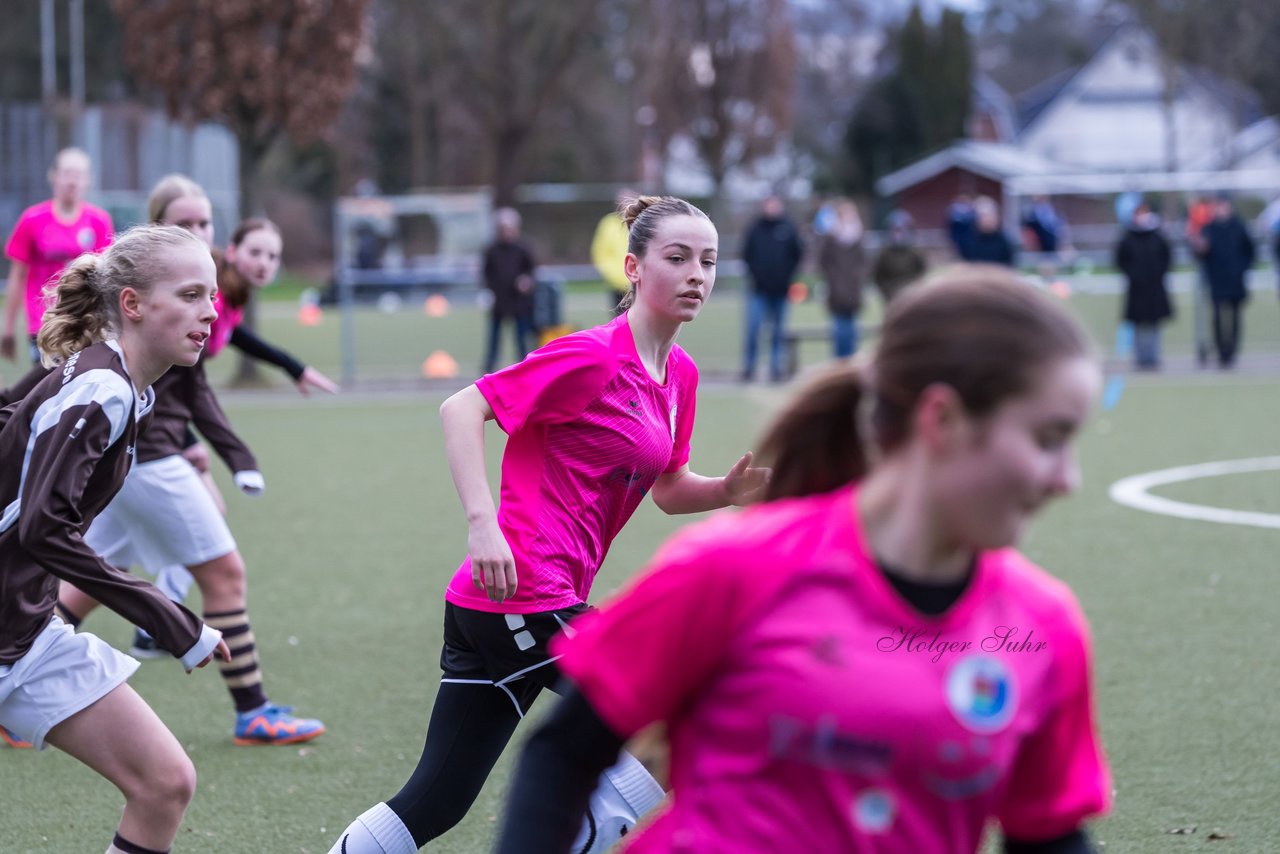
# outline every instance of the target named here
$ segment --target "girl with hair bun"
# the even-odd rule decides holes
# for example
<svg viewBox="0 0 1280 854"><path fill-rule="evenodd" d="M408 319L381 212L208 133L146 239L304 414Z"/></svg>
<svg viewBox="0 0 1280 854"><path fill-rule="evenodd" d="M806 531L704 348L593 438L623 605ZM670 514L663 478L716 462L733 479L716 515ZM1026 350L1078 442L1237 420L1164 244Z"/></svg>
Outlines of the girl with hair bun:
<svg viewBox="0 0 1280 854"><path fill-rule="evenodd" d="M519 363L487 376L446 400L441 408L446 454L468 524L468 553L446 591L442 676L419 766L398 794L361 814L341 835L331 851L341 854L402 854L415 851L462 820L518 724L542 690L557 682L556 658L546 651L549 639L586 610L592 581L613 539L648 492L666 513L692 513L751 501L767 480L767 471L754 466L749 452L723 477L702 477L688 468L699 372L690 357L675 343L681 327L697 317L714 287L719 235L705 214L681 198L642 196L622 206L630 240L623 268L632 287L620 315L607 324L557 339ZM585 823L580 812L574 852L605 851L663 796L663 790L633 757L616 757L598 770L599 785ZM484 425L494 420L507 435L499 499L496 506L485 473Z"/></svg>
<svg viewBox="0 0 1280 854"><path fill-rule="evenodd" d="M819 851L974 854L991 819L1003 830L1006 853L1067 854L1090 852L1084 821L1108 809L1112 789L1095 722L1088 630L1072 591L1014 550L1035 513L1079 484L1073 443L1100 385L1099 368L1083 330L1061 305L1005 272L971 269L908 288L890 304L871 363L834 367L796 395L764 437L761 454L774 468L764 502L738 514L720 514L675 536L628 588L550 645L570 686L520 757L498 850L502 854L568 852L596 776L631 735L653 722L665 721L671 744L672 807L626 841L625 851Z"/></svg>
<svg viewBox="0 0 1280 854"><path fill-rule="evenodd" d="M168 851L196 785L194 767L176 739L126 681L139 664L88 633L76 633L55 614L59 580L73 582L131 621L146 627L188 671L231 655L220 633L143 581L108 564L84 542L85 531L122 486L131 467L140 421L149 417L155 398L151 385L173 366L190 366L198 361L214 318L215 269L204 245L181 229L141 226L123 234L101 256L83 255L64 270L56 286L56 303L47 311L37 340L46 365L54 368L19 402L0 413L0 564L0 726L40 748L51 743L108 778L125 796L124 812L109 852Z"/></svg>

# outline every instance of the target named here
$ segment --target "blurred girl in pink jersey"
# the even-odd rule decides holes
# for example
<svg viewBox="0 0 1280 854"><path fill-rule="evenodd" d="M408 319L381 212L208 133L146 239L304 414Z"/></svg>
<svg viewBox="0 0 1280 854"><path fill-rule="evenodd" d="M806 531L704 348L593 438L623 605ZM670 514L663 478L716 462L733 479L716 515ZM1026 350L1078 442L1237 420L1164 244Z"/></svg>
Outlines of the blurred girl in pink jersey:
<svg viewBox="0 0 1280 854"><path fill-rule="evenodd" d="M690 471L688 463L698 376L693 360L674 342L682 326L696 318L714 287L718 234L705 214L682 199L641 196L620 211L630 233L624 271L633 287L623 313L609 323L556 340L519 363L487 376L447 400L441 408L447 457L468 523L468 553L446 593L442 678L419 766L399 794L361 814L341 835L331 851L341 854L409 854L461 821L519 722L542 689L553 685L558 674L547 641L584 610L593 579L612 540L648 491L667 513L692 513L750 501L766 482L768 471L751 466L751 454L744 455L725 477L706 478ZM600 783L585 825L581 810L575 851L604 851L664 794L635 758L615 756L597 771ZM497 507L485 475L484 424L494 419L508 435Z"/></svg>
<svg viewBox="0 0 1280 854"><path fill-rule="evenodd" d="M35 342L46 306L45 287L56 284L57 277L68 263L83 253L100 251L110 244L113 233L112 220L107 212L84 201L91 182L91 163L87 154L78 148L67 148L58 152L48 175L54 198L23 210L6 245L10 266L2 331L0 335L0 356L12 360L17 359L16 322L20 310L25 309L26 327L31 342L30 359L38 365L40 361Z"/></svg>
<svg viewBox="0 0 1280 854"><path fill-rule="evenodd" d="M873 362L863 367L840 366L815 381L783 411L761 445L774 468L764 504L689 528L660 550L645 575L551 646L570 685L521 758L498 850L504 854L568 851L599 770L615 760L622 741L653 721L666 721L671 743L672 797L659 817L627 838L627 852L720 852L836 851L884 854L974 854L991 819L1001 825L1007 853L1082 854L1091 850L1082 823L1107 809L1112 789L1094 723L1087 626L1071 590L1012 549L1041 507L1079 484L1072 444L1099 386L1099 372L1083 330L1059 304L1002 272L972 268L906 291L890 306Z"/></svg>

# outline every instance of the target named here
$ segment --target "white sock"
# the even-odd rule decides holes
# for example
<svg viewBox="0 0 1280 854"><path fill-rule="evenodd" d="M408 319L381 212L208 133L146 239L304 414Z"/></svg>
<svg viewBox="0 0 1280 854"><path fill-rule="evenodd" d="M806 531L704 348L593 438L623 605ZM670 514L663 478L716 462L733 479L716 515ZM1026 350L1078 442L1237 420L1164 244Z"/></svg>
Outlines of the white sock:
<svg viewBox="0 0 1280 854"><path fill-rule="evenodd" d="M378 803L362 814L349 825L330 850L328 854L415 854L419 850L410 833L395 813L384 803Z"/></svg>
<svg viewBox="0 0 1280 854"><path fill-rule="evenodd" d="M185 602L194 580L192 574L183 565L172 565L164 568L157 573L155 585L160 590L172 601L180 603Z"/></svg>
<svg viewBox="0 0 1280 854"><path fill-rule="evenodd" d="M639 761L626 751L622 751L618 763L603 773L589 801L589 813L571 850L577 854L596 854L607 851L635 826L638 821L664 799L666 793Z"/></svg>

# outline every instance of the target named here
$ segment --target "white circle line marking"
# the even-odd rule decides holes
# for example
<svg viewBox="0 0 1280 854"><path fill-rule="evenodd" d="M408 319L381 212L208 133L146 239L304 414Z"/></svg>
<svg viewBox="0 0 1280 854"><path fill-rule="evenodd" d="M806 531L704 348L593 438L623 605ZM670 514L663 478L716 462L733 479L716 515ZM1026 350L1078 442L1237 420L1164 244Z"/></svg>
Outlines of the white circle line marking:
<svg viewBox="0 0 1280 854"><path fill-rule="evenodd" d="M1237 510L1192 504L1151 495L1148 491L1153 487L1214 476L1280 470L1280 456L1210 462L1178 467L1126 477L1113 483L1109 490L1109 497L1119 504L1152 513L1202 521L1280 529L1280 514Z"/></svg>

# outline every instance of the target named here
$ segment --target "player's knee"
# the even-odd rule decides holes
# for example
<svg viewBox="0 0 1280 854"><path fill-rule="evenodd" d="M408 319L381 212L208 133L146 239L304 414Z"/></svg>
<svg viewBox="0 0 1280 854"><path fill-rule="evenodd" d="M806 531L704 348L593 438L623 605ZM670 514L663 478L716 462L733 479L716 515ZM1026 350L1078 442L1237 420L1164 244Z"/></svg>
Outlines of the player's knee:
<svg viewBox="0 0 1280 854"><path fill-rule="evenodd" d="M236 550L201 566L191 568L203 592L207 595L211 593L223 597L244 595L246 574L243 559Z"/></svg>
<svg viewBox="0 0 1280 854"><path fill-rule="evenodd" d="M156 815L180 816L192 800L196 785L196 771L192 762L184 753L179 752L173 755L154 757L146 771L125 794L128 800L143 805L148 813Z"/></svg>

